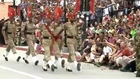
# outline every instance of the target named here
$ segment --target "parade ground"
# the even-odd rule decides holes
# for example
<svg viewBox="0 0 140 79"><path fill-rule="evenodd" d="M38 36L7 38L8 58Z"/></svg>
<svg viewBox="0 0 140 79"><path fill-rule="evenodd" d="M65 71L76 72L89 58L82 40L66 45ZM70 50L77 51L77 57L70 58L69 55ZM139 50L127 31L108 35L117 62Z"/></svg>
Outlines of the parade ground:
<svg viewBox="0 0 140 79"><path fill-rule="evenodd" d="M1 73L0 79L138 79L140 78L136 78L134 73L125 72L121 72L116 70L109 70L109 69L105 67L101 67L99 68L95 66L92 64L82 63L82 69L79 73L73 66L73 72L66 72L65 68L61 68L59 64L58 69L53 72L50 70L46 71L48 72L43 72L41 64L42 66L43 55L39 55L37 56L40 62L38 66L34 66L31 56L29 58L29 64L25 64L23 60L21 58L20 62L16 62L14 57L12 53L13 52L10 52L9 57L9 61L5 61L3 55L3 54L5 51L5 47L0 47L0 75ZM27 51L19 49L21 50L17 50L18 54L19 55L23 56L26 52ZM65 55L64 57L66 57Z"/></svg>

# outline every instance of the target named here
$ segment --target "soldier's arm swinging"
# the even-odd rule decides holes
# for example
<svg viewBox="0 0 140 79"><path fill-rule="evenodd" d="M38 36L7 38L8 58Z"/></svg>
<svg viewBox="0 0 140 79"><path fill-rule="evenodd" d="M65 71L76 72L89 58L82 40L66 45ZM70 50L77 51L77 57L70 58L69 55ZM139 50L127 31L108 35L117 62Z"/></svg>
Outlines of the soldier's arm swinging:
<svg viewBox="0 0 140 79"><path fill-rule="evenodd" d="M5 23L2 28L2 33L5 41L7 39L6 32L7 23Z"/></svg>
<svg viewBox="0 0 140 79"><path fill-rule="evenodd" d="M42 44L42 25L40 24L38 28L39 38L40 39L38 39L40 44Z"/></svg>
<svg viewBox="0 0 140 79"><path fill-rule="evenodd" d="M16 25L14 28L14 33L13 31L14 35L15 40L16 39L17 31Z"/></svg>
<svg viewBox="0 0 140 79"><path fill-rule="evenodd" d="M77 26L81 26L85 23L83 22L79 23L78 21Z"/></svg>
<svg viewBox="0 0 140 79"><path fill-rule="evenodd" d="M21 28L22 26L21 30L21 34L24 39L26 38L25 33L26 28L25 30L26 25L24 24L22 24Z"/></svg>

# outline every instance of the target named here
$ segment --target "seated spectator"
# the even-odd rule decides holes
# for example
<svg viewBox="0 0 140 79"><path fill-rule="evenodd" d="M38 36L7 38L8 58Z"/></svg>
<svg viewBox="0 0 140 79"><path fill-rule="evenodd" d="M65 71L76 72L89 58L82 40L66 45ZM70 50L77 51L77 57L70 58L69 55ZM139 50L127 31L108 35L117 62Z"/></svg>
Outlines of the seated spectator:
<svg viewBox="0 0 140 79"><path fill-rule="evenodd" d="M125 42L121 42L120 45L121 49L114 58L115 64L116 67L120 68L120 66L123 67L125 67L129 60L131 60L131 56L133 55L129 48L127 46ZM121 61L123 60L126 60L126 62ZM129 57L130 57L130 58L129 59Z"/></svg>
<svg viewBox="0 0 140 79"><path fill-rule="evenodd" d="M109 39L108 39L110 43L114 43L116 41L112 33L111 33L108 35Z"/></svg>
<svg viewBox="0 0 140 79"><path fill-rule="evenodd" d="M109 57L112 53L113 51L111 47L110 47L105 43L104 42L103 53L100 58L99 62L102 64L108 64L109 58Z"/></svg>
<svg viewBox="0 0 140 79"><path fill-rule="evenodd" d="M85 60L85 56L88 56L90 54L92 45L92 39L86 39L83 45L82 46L83 49L81 58L79 60L80 62L84 62Z"/></svg>
<svg viewBox="0 0 140 79"><path fill-rule="evenodd" d="M85 62L89 62L89 63L93 61L94 61L95 56L92 54L97 52L96 51L97 48L95 40L92 40L92 44L91 51L89 55L85 57L87 61Z"/></svg>

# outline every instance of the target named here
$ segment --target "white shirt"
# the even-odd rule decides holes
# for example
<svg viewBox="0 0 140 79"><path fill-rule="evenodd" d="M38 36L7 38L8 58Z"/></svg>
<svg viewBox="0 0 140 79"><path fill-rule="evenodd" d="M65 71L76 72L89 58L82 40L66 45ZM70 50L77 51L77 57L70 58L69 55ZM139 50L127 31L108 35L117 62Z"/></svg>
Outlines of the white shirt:
<svg viewBox="0 0 140 79"><path fill-rule="evenodd" d="M104 11L103 16L110 14L109 13L109 12L108 8L104 8Z"/></svg>
<svg viewBox="0 0 140 79"><path fill-rule="evenodd" d="M21 0L15 0L15 5L18 6L21 2Z"/></svg>
<svg viewBox="0 0 140 79"><path fill-rule="evenodd" d="M40 3L40 0L37 0L38 3Z"/></svg>
<svg viewBox="0 0 140 79"><path fill-rule="evenodd" d="M64 0L61 0L60 5L63 6L64 4ZM66 4L67 6L67 2L66 0Z"/></svg>
<svg viewBox="0 0 140 79"><path fill-rule="evenodd" d="M134 2L135 6L140 6L140 1L136 1Z"/></svg>
<svg viewBox="0 0 140 79"><path fill-rule="evenodd" d="M103 48L103 51L104 55L107 55L107 52L108 54L113 52L111 47L107 46Z"/></svg>

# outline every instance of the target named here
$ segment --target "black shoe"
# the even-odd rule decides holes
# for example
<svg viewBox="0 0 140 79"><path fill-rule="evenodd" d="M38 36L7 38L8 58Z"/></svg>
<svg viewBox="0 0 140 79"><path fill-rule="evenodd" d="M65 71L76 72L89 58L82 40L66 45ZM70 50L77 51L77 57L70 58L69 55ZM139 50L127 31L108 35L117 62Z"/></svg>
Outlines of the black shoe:
<svg viewBox="0 0 140 79"><path fill-rule="evenodd" d="M64 58L61 62L61 65L63 69L65 66L65 61Z"/></svg>
<svg viewBox="0 0 140 79"><path fill-rule="evenodd" d="M140 71L137 71L136 76L136 77L140 77Z"/></svg>
<svg viewBox="0 0 140 79"><path fill-rule="evenodd" d="M66 71L70 72L74 72L70 69L67 69L66 67Z"/></svg>
<svg viewBox="0 0 140 79"><path fill-rule="evenodd" d="M49 64L45 65L48 67L46 68L50 68Z"/></svg>
<svg viewBox="0 0 140 79"><path fill-rule="evenodd" d="M51 65L51 71L54 72L55 70L55 66L53 65Z"/></svg>
<svg viewBox="0 0 140 79"><path fill-rule="evenodd" d="M19 56L16 60L18 63L21 58L21 56Z"/></svg>
<svg viewBox="0 0 140 79"><path fill-rule="evenodd" d="M8 57L7 57L4 55L3 55L5 59L5 61L8 61Z"/></svg>
<svg viewBox="0 0 140 79"><path fill-rule="evenodd" d="M28 63L29 65L28 59L27 61L24 57L23 59L27 65Z"/></svg>
<svg viewBox="0 0 140 79"><path fill-rule="evenodd" d="M39 61L37 60L35 63L35 65L38 65Z"/></svg>
<svg viewBox="0 0 140 79"><path fill-rule="evenodd" d="M81 64L79 62L77 65L77 71L80 71L81 69Z"/></svg>
<svg viewBox="0 0 140 79"><path fill-rule="evenodd" d="M54 66L54 69L58 69L57 66Z"/></svg>
<svg viewBox="0 0 140 79"><path fill-rule="evenodd" d="M43 71L48 71L47 68L43 68L42 66Z"/></svg>

